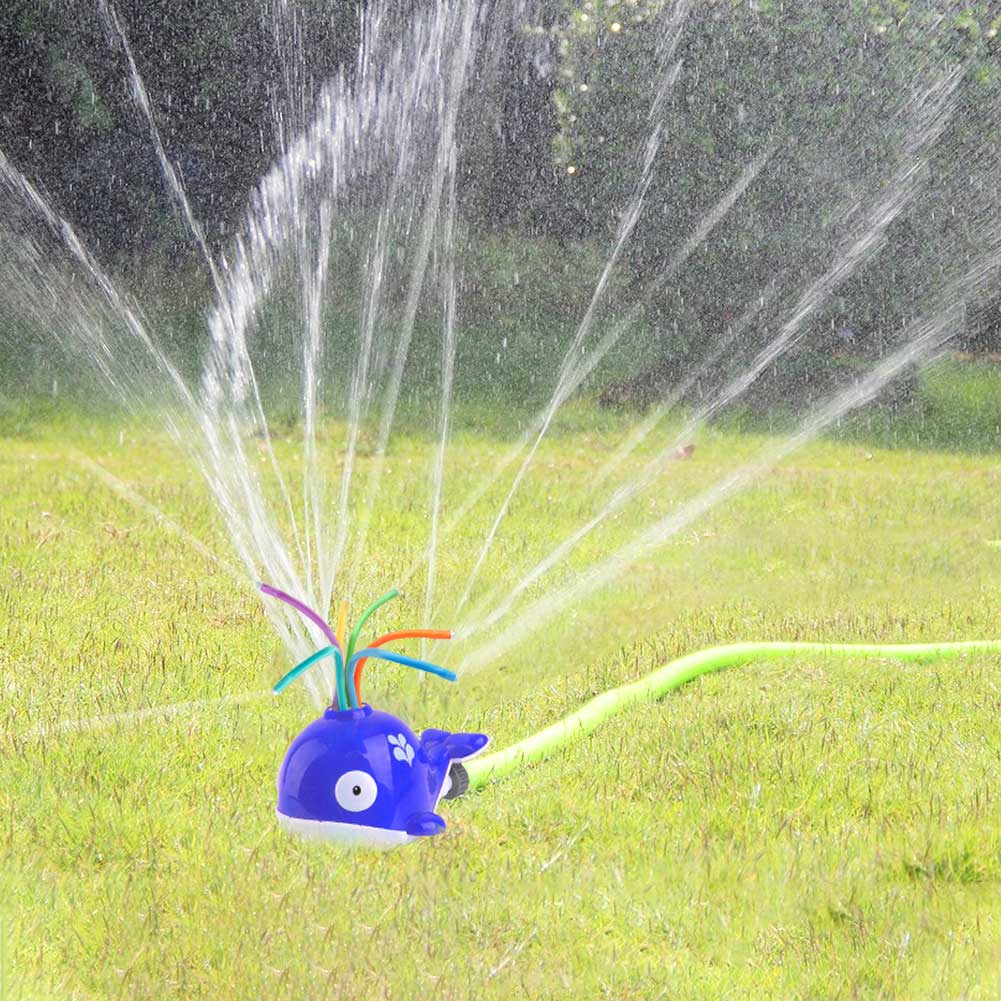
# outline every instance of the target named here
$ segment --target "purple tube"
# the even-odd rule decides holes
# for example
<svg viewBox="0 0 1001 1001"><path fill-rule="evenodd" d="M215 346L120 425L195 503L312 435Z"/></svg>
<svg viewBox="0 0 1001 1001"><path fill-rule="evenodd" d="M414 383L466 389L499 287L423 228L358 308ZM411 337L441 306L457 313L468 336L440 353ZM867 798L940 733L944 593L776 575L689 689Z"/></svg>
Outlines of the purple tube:
<svg viewBox="0 0 1001 1001"><path fill-rule="evenodd" d="M331 645L340 650L341 648L335 633L330 626L320 615L300 601L283 591L262 582L258 584L260 591L266 595L277 598L295 609L315 624L321 629Z"/></svg>

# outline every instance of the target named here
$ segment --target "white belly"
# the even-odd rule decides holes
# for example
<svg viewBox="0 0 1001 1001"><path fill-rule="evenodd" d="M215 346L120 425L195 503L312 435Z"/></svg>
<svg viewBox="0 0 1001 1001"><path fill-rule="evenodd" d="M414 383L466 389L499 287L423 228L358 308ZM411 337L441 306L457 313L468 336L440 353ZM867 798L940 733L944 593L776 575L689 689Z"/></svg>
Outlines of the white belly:
<svg viewBox="0 0 1001 1001"><path fill-rule="evenodd" d="M371 848L381 850L388 850L416 839L403 831L330 821L322 821L291 817L276 810L276 815L280 828L303 839L339 844L346 847Z"/></svg>

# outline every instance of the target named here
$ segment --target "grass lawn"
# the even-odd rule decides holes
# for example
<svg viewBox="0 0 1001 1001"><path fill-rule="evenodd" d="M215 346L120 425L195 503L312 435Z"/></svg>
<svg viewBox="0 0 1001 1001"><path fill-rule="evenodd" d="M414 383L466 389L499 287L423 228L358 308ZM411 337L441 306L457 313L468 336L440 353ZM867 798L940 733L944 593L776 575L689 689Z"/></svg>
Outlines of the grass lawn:
<svg viewBox="0 0 1001 1001"><path fill-rule="evenodd" d="M659 703L632 710L546 762L443 808L448 832L389 854L345 853L288 839L274 825L274 774L288 741L316 713L298 690L277 700L261 694L290 664L265 624L256 595L165 523L128 500L88 463L96 460L224 560L231 556L199 480L165 442L129 428L50 419L0 441L0 999L494 998L997 997L1001 994L1001 657L985 656L928 666L805 657L704 678ZM889 642L1001 637L1001 552L984 542L1001 536L999 456L897 451L826 441L806 447L552 627L550 638L452 686L372 669L371 699L423 725L486 730L499 748L547 724L597 693L697 647L747 638ZM517 499L475 600L486 605L600 504L589 485L623 434L614 418L576 411L550 436ZM558 583L758 452L764 440L715 430L651 492L601 528L555 576ZM393 583L426 539L427 443L405 439L393 450L381 518L360 583L366 597ZM442 558L443 594L460 586L504 488L502 483L455 532ZM460 428L448 459L451 506L507 446ZM400 608L399 624L416 622L424 598L416 586ZM623 481L643 463L642 449L617 474Z"/></svg>

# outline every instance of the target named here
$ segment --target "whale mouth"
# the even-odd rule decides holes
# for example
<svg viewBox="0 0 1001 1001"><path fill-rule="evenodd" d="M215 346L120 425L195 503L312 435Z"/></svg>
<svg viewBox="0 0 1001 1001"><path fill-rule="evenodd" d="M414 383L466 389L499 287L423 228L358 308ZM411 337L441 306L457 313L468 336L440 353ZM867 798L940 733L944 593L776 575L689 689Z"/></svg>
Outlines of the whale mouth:
<svg viewBox="0 0 1001 1001"><path fill-rule="evenodd" d="M289 816L276 809L276 815L279 826L288 833L306 840L336 844L349 848L368 848L382 850L389 850L414 840L406 831L389 829L334 821L323 821Z"/></svg>

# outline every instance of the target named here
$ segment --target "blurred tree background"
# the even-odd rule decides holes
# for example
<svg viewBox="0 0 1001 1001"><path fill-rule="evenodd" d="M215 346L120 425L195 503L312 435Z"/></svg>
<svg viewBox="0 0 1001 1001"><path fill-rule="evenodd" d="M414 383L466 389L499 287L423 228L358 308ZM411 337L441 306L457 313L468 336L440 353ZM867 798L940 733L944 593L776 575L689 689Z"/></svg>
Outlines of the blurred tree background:
<svg viewBox="0 0 1001 1001"><path fill-rule="evenodd" d="M928 164L920 213L905 213L893 224L889 252L857 272L831 295L818 322L828 331L784 365L789 378L824 370L815 391L825 390L839 367L818 365L816 354L864 356L884 346L923 306L924 275L956 265L940 258L941 233L949 230L951 254L975 251L975 221L997 208L1001 161L997 159L998 118L1001 77L997 36L1001 20L995 4L957 4L949 0L817 0L802 4L764 0L541 0L483 6L495 45L481 71L492 73L491 100L473 103L463 122L460 200L475 260L467 270L464 321L474 329L566 321L583 309L637 182L654 118L663 123L656 169L614 288L623 301L640 301L655 357L604 389L605 399L646 402L674 381L765 295L791 306L802 286L830 265L830 250L850 236L868 197L890 178L914 132L915 65L957 65L970 84ZM213 243L221 249L240 222L247 194L307 116L321 82L338 72L350 72L360 38L356 0L201 0L197 3L123 0L118 5L168 149ZM11 0L0 18L0 147L90 239L102 259L169 296L195 302L206 291L184 229L170 208L148 132L129 101L121 53L109 42L95 2ZM661 281L667 263L756 157L767 161L761 174L685 267ZM967 349L1001 351L997 299L968 302ZM655 107L656 74L677 65L677 81ZM665 23L688 7L674 50L665 53ZM285 59L290 43L306 55L301 65ZM993 160L966 156L968 150L995 150ZM781 380L772 382L761 391L782 394Z"/></svg>

